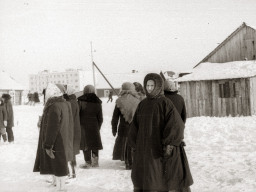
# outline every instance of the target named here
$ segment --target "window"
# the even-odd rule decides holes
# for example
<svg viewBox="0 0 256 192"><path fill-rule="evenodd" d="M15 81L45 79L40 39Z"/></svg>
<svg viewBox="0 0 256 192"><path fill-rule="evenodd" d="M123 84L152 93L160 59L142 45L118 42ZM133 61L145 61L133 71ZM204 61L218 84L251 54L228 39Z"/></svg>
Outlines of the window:
<svg viewBox="0 0 256 192"><path fill-rule="evenodd" d="M238 92L237 92L238 90L236 88L236 83L233 81L226 81L228 82L220 83L219 84L219 97L222 98L229 98L236 97L237 94L238 96Z"/></svg>

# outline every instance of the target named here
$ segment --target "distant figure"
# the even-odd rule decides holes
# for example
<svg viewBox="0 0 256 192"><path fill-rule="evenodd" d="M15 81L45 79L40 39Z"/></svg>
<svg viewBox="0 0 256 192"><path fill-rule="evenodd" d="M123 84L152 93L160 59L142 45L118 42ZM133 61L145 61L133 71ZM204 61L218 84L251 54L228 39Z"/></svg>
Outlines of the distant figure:
<svg viewBox="0 0 256 192"><path fill-rule="evenodd" d="M6 126L7 126L7 114L6 110L4 106L4 103L1 97L0 100L0 141L2 136L3 138L4 143L7 143Z"/></svg>
<svg viewBox="0 0 256 192"><path fill-rule="evenodd" d="M110 100L112 103L113 100L112 95L113 97L113 93L114 92L110 91L108 97L109 98L107 102L107 104Z"/></svg>
<svg viewBox="0 0 256 192"><path fill-rule="evenodd" d="M42 93L44 97L44 99L43 103L45 104L45 99L46 89L43 89Z"/></svg>
<svg viewBox="0 0 256 192"><path fill-rule="evenodd" d="M13 107L11 101L11 96L8 94L3 94L2 97L4 101L4 106L6 110L7 114L7 120L6 133L7 131L8 141L9 143L13 143L14 141L14 136L12 128L14 125L14 120Z"/></svg>
<svg viewBox="0 0 256 192"><path fill-rule="evenodd" d="M78 97L78 102L80 111L79 113L80 119L81 133L81 137L80 150L83 150L85 163L80 166L80 168L84 168L97 167L99 166L98 160L99 162L99 150L103 149L100 132L101 126L103 122L102 107L102 102L97 96L95 93L95 89L93 85L88 85L84 87L83 94L82 96Z"/></svg>
<svg viewBox="0 0 256 192"><path fill-rule="evenodd" d="M33 96L34 100L34 104L37 103L39 103L40 102L38 92L34 92Z"/></svg>
<svg viewBox="0 0 256 192"><path fill-rule="evenodd" d="M32 103L32 96L33 94L29 92L27 95L28 100L27 105L31 105Z"/></svg>
<svg viewBox="0 0 256 192"><path fill-rule="evenodd" d="M164 93L165 97L166 97L171 100L174 105L176 108L182 119L185 125L186 119L186 109L184 100L182 96L178 94L178 91L176 86L174 82L166 80L164 83Z"/></svg>

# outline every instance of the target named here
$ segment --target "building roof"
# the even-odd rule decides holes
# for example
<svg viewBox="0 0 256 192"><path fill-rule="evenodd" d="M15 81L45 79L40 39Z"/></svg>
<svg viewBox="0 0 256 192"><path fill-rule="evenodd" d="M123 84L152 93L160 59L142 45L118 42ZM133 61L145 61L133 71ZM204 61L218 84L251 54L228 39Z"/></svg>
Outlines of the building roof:
<svg viewBox="0 0 256 192"><path fill-rule="evenodd" d="M237 61L222 63L213 63L205 62L207 63L202 63L197 67L193 69L191 74L186 75L180 78L176 79L176 81L180 82L189 81L210 80L230 79L237 78L246 78L256 76L256 61L254 60L252 61Z"/></svg>
<svg viewBox="0 0 256 192"><path fill-rule="evenodd" d="M137 82L138 82L142 84L143 86L143 82L145 75L146 77L147 72L138 72L136 73L118 73L108 74L104 74L109 82L110 82L113 87L117 89L121 88L122 83L127 82L132 82L130 83ZM99 75L98 73L97 77L97 81L96 88L99 89L109 89L111 88L109 84L107 82L100 73Z"/></svg>
<svg viewBox="0 0 256 192"><path fill-rule="evenodd" d="M25 89L23 85L20 84L12 77L6 72L4 71L0 71L0 90L23 90Z"/></svg>
<svg viewBox="0 0 256 192"><path fill-rule="evenodd" d="M193 67L195 68L200 65L200 64L205 62L213 55L223 46L233 37L240 31L245 27L249 27L254 30L255 30L254 28L248 25L244 22L243 22L241 26L240 26L232 33L221 43L211 52L201 61L196 65Z"/></svg>

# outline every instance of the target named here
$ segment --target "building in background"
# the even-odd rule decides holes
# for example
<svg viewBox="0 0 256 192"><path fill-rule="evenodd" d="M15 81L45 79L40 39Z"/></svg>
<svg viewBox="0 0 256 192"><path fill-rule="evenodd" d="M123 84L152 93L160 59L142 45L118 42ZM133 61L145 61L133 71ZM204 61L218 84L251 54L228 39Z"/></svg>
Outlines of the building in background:
<svg viewBox="0 0 256 192"><path fill-rule="evenodd" d="M43 89L46 88L47 84L50 83L58 84L71 85L77 92L83 90L84 86L88 84L92 84L93 86L93 76L92 71L87 71L79 69L67 69L63 72L55 72L57 71L52 72L45 70L35 75L30 75L29 78L29 91L32 93L36 92L41 93L42 93Z"/></svg>
<svg viewBox="0 0 256 192"><path fill-rule="evenodd" d="M25 89L23 85L20 84L12 77L6 72L4 71L0 71L0 96L5 93L9 94L12 98L11 99L12 104L17 105L21 105L22 103L22 94L24 90Z"/></svg>

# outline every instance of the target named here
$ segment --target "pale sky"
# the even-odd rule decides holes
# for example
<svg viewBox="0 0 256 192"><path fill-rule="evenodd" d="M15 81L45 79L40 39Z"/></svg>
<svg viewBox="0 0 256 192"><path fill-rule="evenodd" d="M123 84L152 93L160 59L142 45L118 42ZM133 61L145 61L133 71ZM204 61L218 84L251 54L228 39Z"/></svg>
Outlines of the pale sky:
<svg viewBox="0 0 256 192"><path fill-rule="evenodd" d="M140 71L153 71L157 72L169 70L179 72L185 72L189 71L229 35L244 22L256 28L256 0L137 0L0 0L0 68L10 73L16 80L27 85L29 74L35 74L44 69L62 71L68 68L76 68L91 69L90 43L92 40L94 52L93 54L95 63L101 68L104 73L127 73L134 69Z"/></svg>

